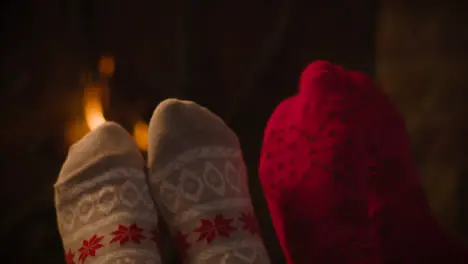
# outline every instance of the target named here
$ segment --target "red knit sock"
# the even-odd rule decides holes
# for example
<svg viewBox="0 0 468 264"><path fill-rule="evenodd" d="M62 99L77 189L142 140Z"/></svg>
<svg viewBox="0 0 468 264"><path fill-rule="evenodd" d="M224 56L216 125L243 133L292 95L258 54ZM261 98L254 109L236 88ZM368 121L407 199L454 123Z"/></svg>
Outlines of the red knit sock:
<svg viewBox="0 0 468 264"><path fill-rule="evenodd" d="M301 77L299 93L281 103L271 117L265 132L259 171L260 178L276 231L289 263L380 263L380 254L377 234L369 216L370 210L368 203L368 169L370 160L366 143L369 130L363 123L369 119L365 106L367 99L360 96L344 70L327 62L318 61L313 63L306 68Z"/></svg>

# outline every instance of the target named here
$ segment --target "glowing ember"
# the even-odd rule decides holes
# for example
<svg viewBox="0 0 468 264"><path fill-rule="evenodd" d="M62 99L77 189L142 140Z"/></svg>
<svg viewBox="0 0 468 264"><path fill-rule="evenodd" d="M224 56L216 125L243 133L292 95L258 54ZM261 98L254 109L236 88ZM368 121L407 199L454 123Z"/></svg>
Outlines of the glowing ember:
<svg viewBox="0 0 468 264"><path fill-rule="evenodd" d="M106 120L104 117L103 112L100 95L101 93L99 87L90 86L84 89L84 112L86 123L91 130L97 129L96 128L106 122Z"/></svg>
<svg viewBox="0 0 468 264"><path fill-rule="evenodd" d="M145 123L141 121L140 121L136 123L134 127L133 135L135 139L136 143L141 150L146 151L148 146L148 125Z"/></svg>

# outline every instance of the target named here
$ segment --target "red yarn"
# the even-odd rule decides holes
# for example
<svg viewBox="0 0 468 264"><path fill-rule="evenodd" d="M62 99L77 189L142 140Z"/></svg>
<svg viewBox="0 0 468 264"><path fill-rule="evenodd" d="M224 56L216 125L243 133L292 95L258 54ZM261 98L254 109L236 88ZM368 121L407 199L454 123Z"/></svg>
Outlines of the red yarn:
<svg viewBox="0 0 468 264"><path fill-rule="evenodd" d="M388 263L441 263L461 257L462 249L450 241L431 214L424 197L415 168L411 161L409 143L403 120L391 102L376 88L368 77L358 72L351 72L325 61L318 61L309 65L302 74L298 94L283 101L275 110L268 123L265 133L259 171L259 175L278 237L289 263L357 263L361 264ZM439 258L442 262L431 262Z"/></svg>

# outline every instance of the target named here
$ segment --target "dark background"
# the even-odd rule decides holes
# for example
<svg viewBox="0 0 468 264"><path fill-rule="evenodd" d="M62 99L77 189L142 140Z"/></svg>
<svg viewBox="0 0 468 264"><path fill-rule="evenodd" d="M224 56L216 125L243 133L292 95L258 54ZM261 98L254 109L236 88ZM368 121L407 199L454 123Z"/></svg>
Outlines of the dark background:
<svg viewBox="0 0 468 264"><path fill-rule="evenodd" d="M9 0L1 3L0 72L0 162L2 214L0 218L0 258L2 263L63 263L61 244L56 228L52 187L69 145L66 136L67 125L82 114L83 75L90 72L97 76L97 60L107 53L116 59L116 70L110 84L110 103L106 110L106 117L121 123L129 129L138 118L148 121L153 109L163 98L174 97L193 100L211 109L223 118L237 133L241 140L250 174L252 194L266 243L274 263L282 263L283 257L274 235L256 175L256 168L264 126L274 107L286 96L293 94L302 68L313 59L324 59L371 74L393 98L406 118L414 145L414 152L433 211L448 230L460 238L468 238L468 151L466 114L468 93L468 37L466 12L453 1L408 1L388 0L374 1L254 0L220 1L176 0L172 1L128 0Z"/></svg>

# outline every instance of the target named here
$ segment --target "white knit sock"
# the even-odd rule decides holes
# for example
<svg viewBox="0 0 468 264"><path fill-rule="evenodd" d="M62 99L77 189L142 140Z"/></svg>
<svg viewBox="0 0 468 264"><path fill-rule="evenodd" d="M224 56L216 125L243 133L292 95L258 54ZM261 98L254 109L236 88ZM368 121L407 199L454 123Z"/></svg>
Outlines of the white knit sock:
<svg viewBox="0 0 468 264"><path fill-rule="evenodd" d="M164 101L156 108L149 126L149 150L148 148L151 192L172 232L175 237L181 257L185 263L207 263L211 264L228 263L238 264L243 263L265 264L270 262L260 235L253 209L246 179L246 170L237 136L220 118L208 110L192 102L169 99Z"/></svg>
<svg viewBox="0 0 468 264"><path fill-rule="evenodd" d="M109 122L91 132L70 148L67 158L63 165L55 187L55 199L58 223L65 251L66 263L140 263L151 264L160 263L160 255L154 237L157 233L157 227L158 217L151 197L148 191L146 177L143 169L145 165L137 147L130 135L117 124Z"/></svg>

